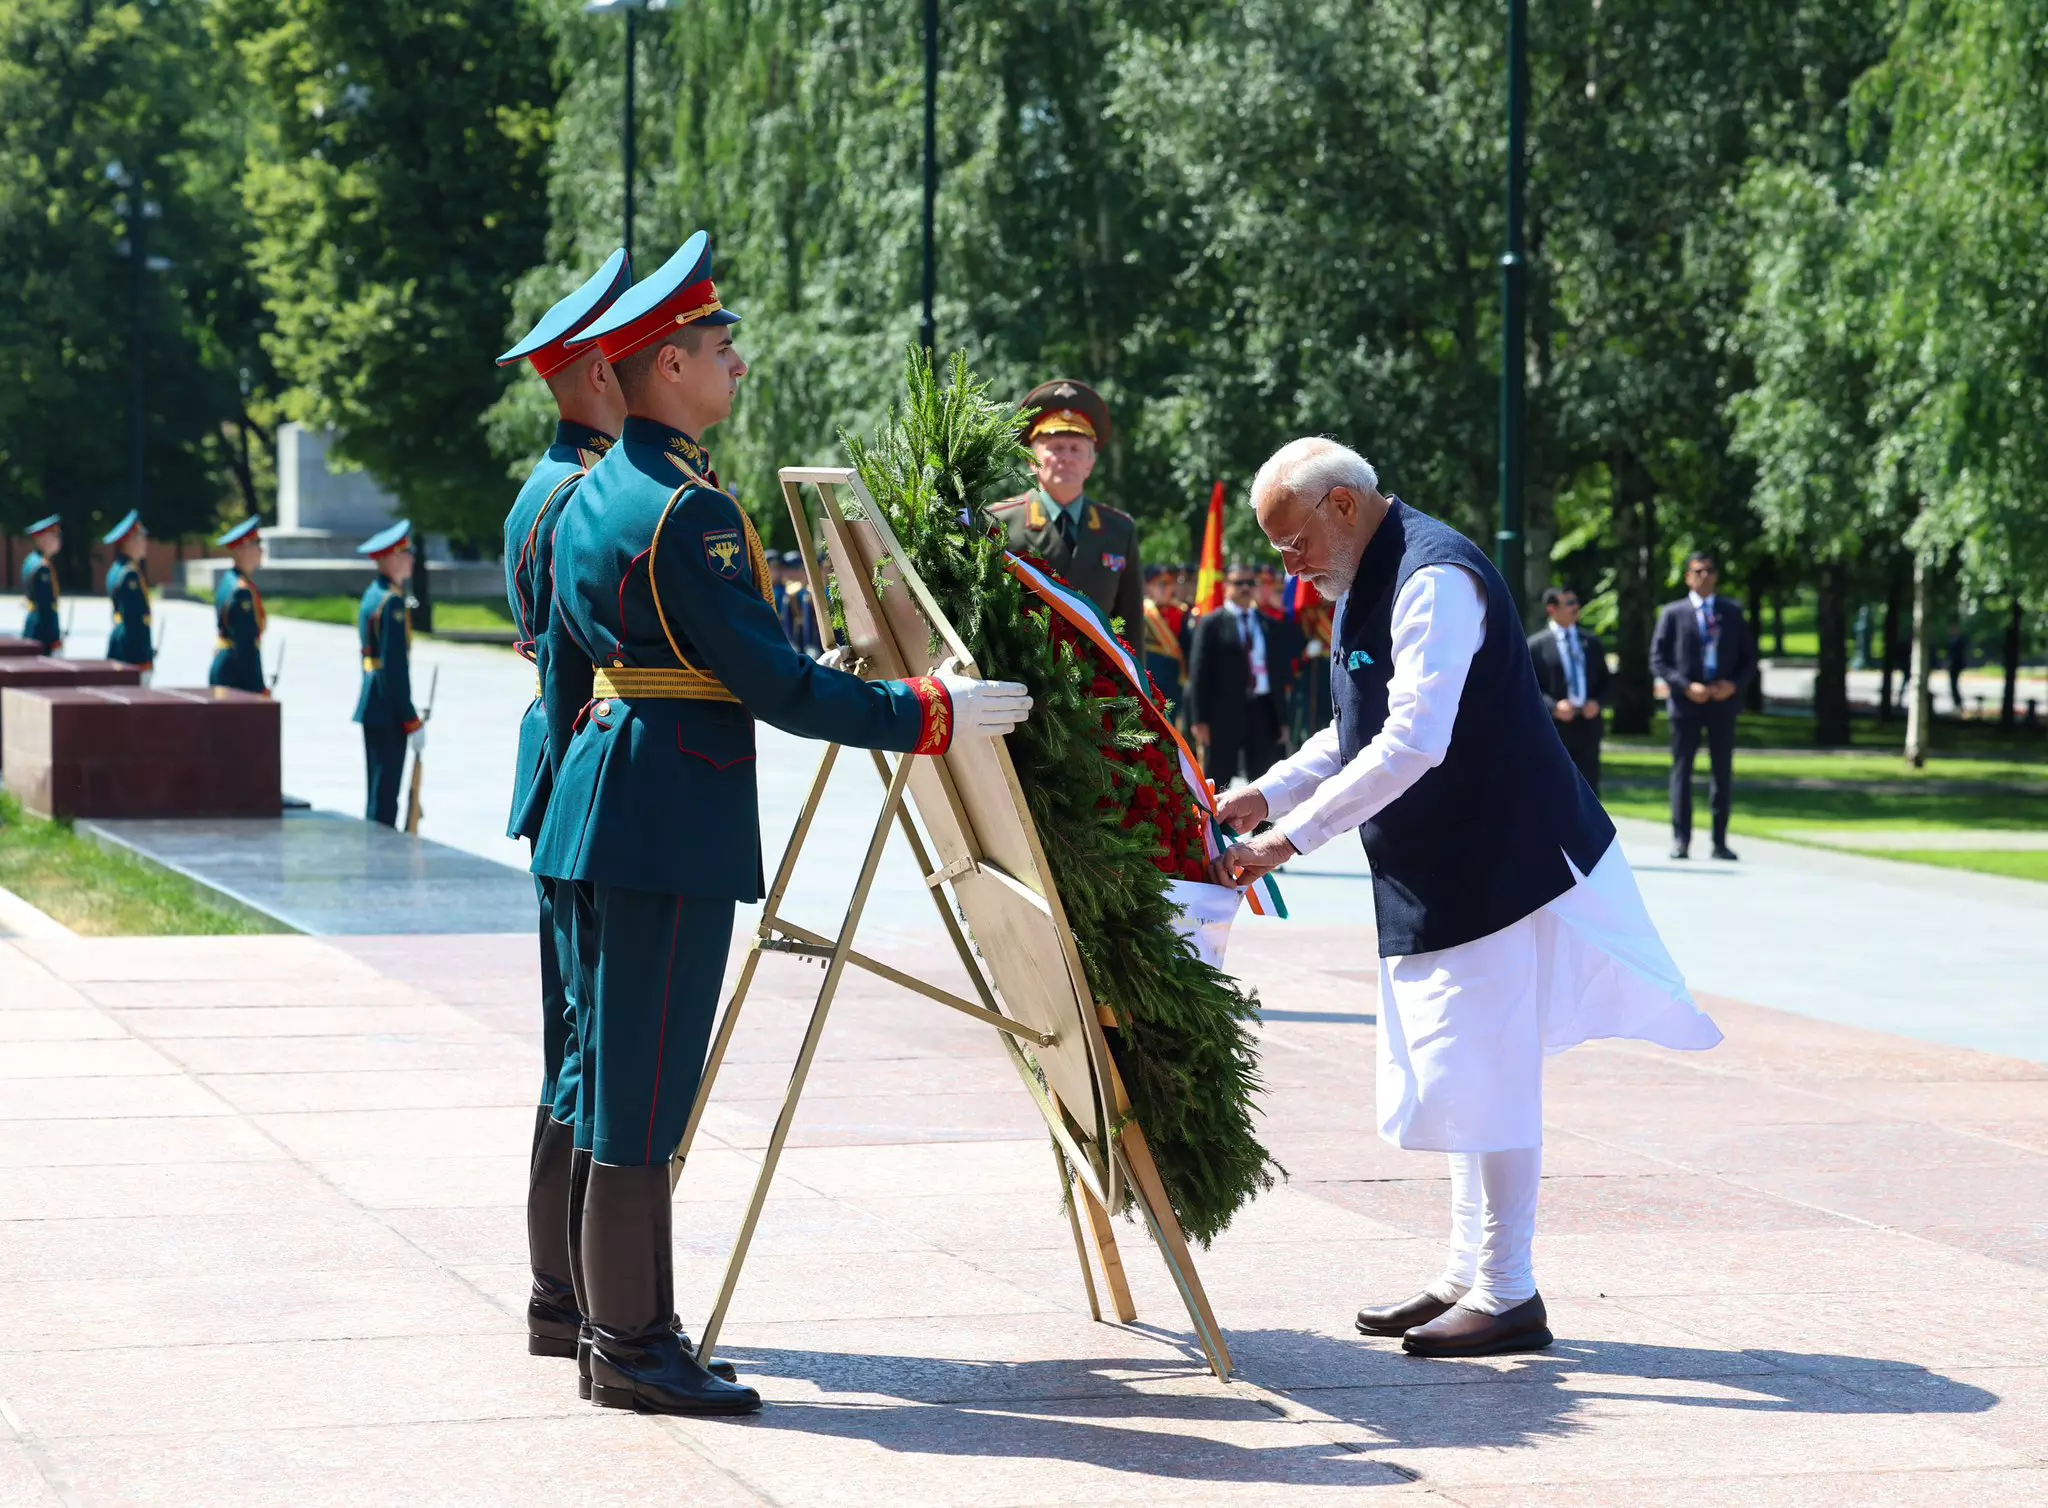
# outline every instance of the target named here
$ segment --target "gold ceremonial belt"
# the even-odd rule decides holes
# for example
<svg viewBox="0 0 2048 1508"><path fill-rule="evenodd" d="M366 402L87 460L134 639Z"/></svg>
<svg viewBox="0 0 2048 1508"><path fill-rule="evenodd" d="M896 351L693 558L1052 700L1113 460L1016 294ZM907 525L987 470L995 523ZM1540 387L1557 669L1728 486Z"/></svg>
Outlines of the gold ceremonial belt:
<svg viewBox="0 0 2048 1508"><path fill-rule="evenodd" d="M234 647L232 641L224 636L216 638L216 650L229 650Z"/></svg>
<svg viewBox="0 0 2048 1508"><path fill-rule="evenodd" d="M362 667L365 672L375 672L382 669L383 665L382 659L365 655L362 659Z"/></svg>
<svg viewBox="0 0 2048 1508"><path fill-rule="evenodd" d="M736 703L740 700L714 676L701 671L685 668L641 668L593 666L593 696L599 699L616 699L688 700Z"/></svg>

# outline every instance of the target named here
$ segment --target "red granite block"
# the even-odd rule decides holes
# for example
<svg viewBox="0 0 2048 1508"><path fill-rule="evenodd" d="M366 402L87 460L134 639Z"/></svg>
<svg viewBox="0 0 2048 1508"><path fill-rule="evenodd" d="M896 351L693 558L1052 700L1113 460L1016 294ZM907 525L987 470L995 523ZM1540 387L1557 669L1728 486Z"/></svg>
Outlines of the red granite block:
<svg viewBox="0 0 2048 1508"><path fill-rule="evenodd" d="M5 692L10 689L35 689L82 686L139 686L141 672L138 667L111 660L75 660L37 655L33 657L19 656L0 656L0 706L4 706ZM0 711L0 744L5 740L4 711Z"/></svg>
<svg viewBox="0 0 2048 1508"><path fill-rule="evenodd" d="M43 645L38 641L13 634L0 633L0 659L31 657L41 657L44 653Z"/></svg>
<svg viewBox="0 0 2048 1508"><path fill-rule="evenodd" d="M138 686L82 686L38 690L0 689L0 737L5 737L0 762L6 784L30 810L60 818L276 816L282 811L279 706L266 697L222 688L144 689Z"/></svg>

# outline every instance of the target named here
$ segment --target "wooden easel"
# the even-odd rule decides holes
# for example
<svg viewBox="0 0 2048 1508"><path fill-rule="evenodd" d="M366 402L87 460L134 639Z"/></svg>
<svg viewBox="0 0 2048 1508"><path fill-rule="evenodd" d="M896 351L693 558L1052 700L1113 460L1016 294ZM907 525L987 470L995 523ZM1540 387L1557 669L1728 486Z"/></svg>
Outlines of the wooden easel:
<svg viewBox="0 0 2048 1508"><path fill-rule="evenodd" d="M712 1314L698 1342L698 1358L709 1361L725 1320L844 970L850 964L993 1027L1046 1122L1091 1315L1104 1317L1087 1251L1093 1246L1117 1321L1129 1324L1137 1314L1109 1215L1128 1196L1143 1214L1215 1374L1227 1382L1233 1364L1175 1214L1101 1030L1115 1018L1093 1000L1005 750L994 750L995 766L1005 772L1034 864L1026 877L1012 874L985 853L966 851L937 864L904 799L919 758L870 753L886 790L839 931L829 938L788 921L779 912L841 748L828 745L764 902L761 920L710 1049L703 1078L675 1159L679 1178L763 953L781 953L823 962L824 975ZM978 1000L971 1001L861 954L852 947L892 825L901 830ZM1063 1017L1034 1024L999 1005L997 990L1007 969L1019 999L1042 1005L1046 968L1021 973L1007 963L998 928L978 958L956 913L989 915L989 897L1058 934L1061 957L1051 965L1075 992ZM849 470L790 468L780 474L818 609L820 637L828 649L837 642L800 488L816 487L839 562L860 561L860 545L839 503L841 489L856 497L881 546L902 565L901 551L875 505ZM948 844L957 849L974 829L959 789L941 760L925 762L920 810L938 801ZM841 571L840 586L858 599L848 617L887 635L887 614L865 572ZM901 576L922 617L967 660L924 586L903 563ZM1081 1070L1093 1075L1088 1105L1070 1103ZM1020 1042L1040 1050L1037 1066Z"/></svg>

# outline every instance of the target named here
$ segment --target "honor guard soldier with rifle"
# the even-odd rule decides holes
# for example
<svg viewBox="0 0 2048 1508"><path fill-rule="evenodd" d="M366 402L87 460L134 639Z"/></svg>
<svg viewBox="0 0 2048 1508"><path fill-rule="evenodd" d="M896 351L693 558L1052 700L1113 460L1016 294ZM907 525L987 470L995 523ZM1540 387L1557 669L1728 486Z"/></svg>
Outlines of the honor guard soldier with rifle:
<svg viewBox="0 0 2048 1508"><path fill-rule="evenodd" d="M628 407L621 440L570 497L555 539L555 606L539 655L555 782L533 861L535 872L574 885L578 963L571 987L583 1057L576 1135L580 1214L571 1269L590 1335L589 1394L597 1405L659 1413L726 1414L758 1410L757 1392L707 1372L674 1322L671 1161L694 1102L717 1006L737 905L763 896L754 718L806 737L906 754L941 754L956 737L1000 734L1023 720L1031 704L1022 686L949 674L869 683L791 647L774 612L767 559L754 525L720 484L700 436L729 416L745 367L714 285L708 239L702 231L570 343L595 343L616 372Z"/></svg>
<svg viewBox="0 0 2048 1508"><path fill-rule="evenodd" d="M375 561L379 574L360 600L357 622L362 661L362 684L353 720L363 728L367 782L366 819L395 828L404 758L409 743L416 756L425 751L424 723L412 704L409 668L410 612L405 588L412 574L414 560L409 521L401 520L358 546L357 553Z"/></svg>
<svg viewBox="0 0 2048 1508"><path fill-rule="evenodd" d="M525 359L547 384L560 416L552 442L521 489L505 522L503 551L508 601L518 633L517 651L532 661L552 615L554 538L569 499L592 466L615 445L626 407L610 365L593 344L570 349L564 340L612 305L632 282L627 254L622 248L574 292L554 305L520 341L497 359L500 367ZM542 1022L543 1075L530 1154L527 1222L531 1283L527 1313L530 1354L574 1358L581 1326L571 1274L570 1207L575 1112L581 1059L563 978L574 957L566 926L574 905L562 883L537 875ZM536 670L534 697L521 719L507 836L537 841L552 786L543 703Z"/></svg>
<svg viewBox="0 0 2048 1508"><path fill-rule="evenodd" d="M150 678L154 659L151 601L142 567L148 544L148 532L141 522L139 511L132 510L105 535L103 542L118 552L107 573L106 586L113 618L106 658L139 667L145 686Z"/></svg>
<svg viewBox="0 0 2048 1508"><path fill-rule="evenodd" d="M263 558L259 520L253 516L225 532L216 542L228 550L232 565L217 576L214 598L217 631L216 650L209 672L208 684L267 695L261 660L260 641L266 625L266 613L252 576Z"/></svg>
<svg viewBox="0 0 2048 1508"><path fill-rule="evenodd" d="M64 635L58 609L60 593L55 571L56 558L62 543L61 519L53 513L29 525L27 531L33 547L23 564L21 578L26 616L22 636L40 643L46 655L56 654Z"/></svg>
<svg viewBox="0 0 2048 1508"><path fill-rule="evenodd" d="M1144 631L1144 589L1135 522L1129 515L1086 496L1084 487L1111 432L1107 404L1091 386L1069 379L1056 379L1031 390L1019 406L1029 413L1022 438L1034 455L1038 485L1028 492L993 505L986 511L1012 552L1043 560L1053 571L1089 599L1106 618L1120 620L1120 633L1128 643L1139 644Z"/></svg>

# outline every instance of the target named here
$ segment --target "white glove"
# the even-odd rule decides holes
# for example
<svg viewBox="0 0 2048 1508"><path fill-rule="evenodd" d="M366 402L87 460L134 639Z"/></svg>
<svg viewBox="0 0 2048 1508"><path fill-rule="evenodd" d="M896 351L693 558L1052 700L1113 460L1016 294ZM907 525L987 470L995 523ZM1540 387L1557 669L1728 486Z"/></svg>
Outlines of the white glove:
<svg viewBox="0 0 2048 1508"><path fill-rule="evenodd" d="M422 757L426 746L426 728L422 726L412 732L409 736L409 743L412 753L417 757Z"/></svg>
<svg viewBox="0 0 2048 1508"><path fill-rule="evenodd" d="M947 691L952 703L955 737L978 736L1002 736L1026 720L1033 701L1022 683L971 678L957 673L957 658L950 658L935 670L934 676Z"/></svg>
<svg viewBox="0 0 2048 1508"><path fill-rule="evenodd" d="M847 646L841 645L826 651L818 657L816 663L824 668L840 670L849 670L850 651Z"/></svg>

